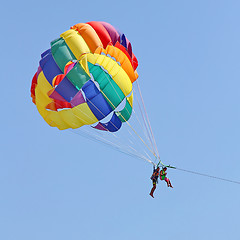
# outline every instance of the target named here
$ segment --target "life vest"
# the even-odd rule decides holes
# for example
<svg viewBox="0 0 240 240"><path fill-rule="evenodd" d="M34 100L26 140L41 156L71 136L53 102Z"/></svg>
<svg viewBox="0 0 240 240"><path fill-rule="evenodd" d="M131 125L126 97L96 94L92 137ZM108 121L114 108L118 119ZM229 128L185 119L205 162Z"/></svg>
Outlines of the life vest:
<svg viewBox="0 0 240 240"><path fill-rule="evenodd" d="M166 178L167 173L163 170L161 170L160 174L161 172L160 177L160 179L163 180Z"/></svg>
<svg viewBox="0 0 240 240"><path fill-rule="evenodd" d="M151 180L155 180L155 182L158 178L160 173L159 172L157 169L155 169L151 177Z"/></svg>

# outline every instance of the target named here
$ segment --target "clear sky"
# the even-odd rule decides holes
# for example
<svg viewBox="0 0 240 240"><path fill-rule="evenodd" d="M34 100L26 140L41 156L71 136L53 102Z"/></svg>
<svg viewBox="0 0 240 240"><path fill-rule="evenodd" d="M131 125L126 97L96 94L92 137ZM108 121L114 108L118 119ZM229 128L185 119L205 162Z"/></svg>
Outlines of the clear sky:
<svg viewBox="0 0 240 240"><path fill-rule="evenodd" d="M106 21L122 30L131 42L139 63L138 71L141 88L160 154L165 163L174 165L181 168L239 181L240 155L240 110L239 106L240 78L240 41L239 16L240 4L238 0L195 0L104 1L18 1L2 2L0 19L1 31L1 102L0 189L0 240L63 240L67 239L108 240L142 240L154 238L173 240L239 239L240 185L198 176L175 170L167 170L175 188L169 190L164 183L159 183L153 200L150 195L152 166L148 163L123 154L69 132L49 127L40 116L31 100L30 93L31 80L37 68L41 53L50 47L50 42L76 23L91 21Z"/></svg>

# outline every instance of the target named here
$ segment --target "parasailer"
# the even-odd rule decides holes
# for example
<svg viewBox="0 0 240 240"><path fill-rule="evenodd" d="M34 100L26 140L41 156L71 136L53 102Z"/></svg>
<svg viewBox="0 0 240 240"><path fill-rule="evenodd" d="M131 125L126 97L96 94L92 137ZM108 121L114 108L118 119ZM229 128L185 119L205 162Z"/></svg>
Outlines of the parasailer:
<svg viewBox="0 0 240 240"><path fill-rule="evenodd" d="M160 180L165 180L167 184L167 186L173 188L173 187L169 179L166 177L167 174L166 170L167 172L167 167L163 167L161 171L160 172Z"/></svg>
<svg viewBox="0 0 240 240"><path fill-rule="evenodd" d="M156 188L156 184L158 183L158 179L160 172L159 174L160 168L158 167L156 168L154 167L153 173L151 177L152 182L153 186L149 195L153 197L154 198L153 194Z"/></svg>
<svg viewBox="0 0 240 240"><path fill-rule="evenodd" d="M160 172L160 167L158 166L160 162L157 165L157 167L154 166L153 173L150 179L152 180L153 187L152 188L149 194L151 196L154 198L153 194L156 189L156 186L158 182L158 178L160 178L160 180L165 180L167 184L167 186L173 188L173 187L169 179L166 177L167 173L166 170L167 172L167 167L165 166L163 166L161 171ZM172 168L175 168L173 167L169 166Z"/></svg>

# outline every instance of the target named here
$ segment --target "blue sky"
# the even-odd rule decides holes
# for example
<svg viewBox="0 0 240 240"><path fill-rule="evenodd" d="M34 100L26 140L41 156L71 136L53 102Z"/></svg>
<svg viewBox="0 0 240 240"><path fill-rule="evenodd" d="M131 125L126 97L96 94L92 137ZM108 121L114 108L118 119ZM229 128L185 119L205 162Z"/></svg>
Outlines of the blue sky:
<svg viewBox="0 0 240 240"><path fill-rule="evenodd" d="M186 240L215 239L239 239L240 189L239 185L194 175L175 170L169 170L168 175L172 181L175 189L168 189L163 182L159 184L154 199L148 196L151 186L150 176L152 171L152 166L146 162L130 157L67 131L60 131L47 125L38 113L30 97L31 80L37 68L41 53L50 47L49 43L76 23L91 21L106 21L122 30L131 42L139 63L139 81L160 154L165 163L174 165L181 168L239 181L240 135L239 81L240 71L240 58L239 1L228 0L176 1L106 1L79 1L71 2L43 0L37 3L33 1L7 1L2 4L1 23L1 49L2 97L0 161L0 239L8 240L77 239L100 240L144 239L157 238Z"/></svg>

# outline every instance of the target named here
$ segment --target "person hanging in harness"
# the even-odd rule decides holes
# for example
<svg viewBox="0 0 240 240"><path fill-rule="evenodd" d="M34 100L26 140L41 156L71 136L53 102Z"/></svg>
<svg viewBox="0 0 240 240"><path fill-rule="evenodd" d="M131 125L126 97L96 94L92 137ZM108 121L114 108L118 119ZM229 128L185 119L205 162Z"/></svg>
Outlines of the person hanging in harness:
<svg viewBox="0 0 240 240"><path fill-rule="evenodd" d="M153 194L156 188L156 184L158 183L158 178L160 173L159 172L160 168L158 166L155 170L155 166L153 172L153 173L150 179L152 180L153 186L150 193L148 194L154 198Z"/></svg>
<svg viewBox="0 0 240 240"><path fill-rule="evenodd" d="M163 167L161 171L160 172L160 180L165 180L167 184L167 186L173 188L173 187L169 179L166 177L167 173L166 174L167 167Z"/></svg>

